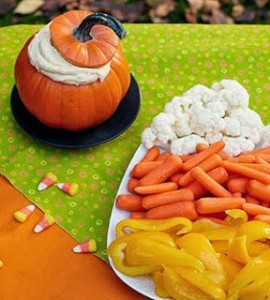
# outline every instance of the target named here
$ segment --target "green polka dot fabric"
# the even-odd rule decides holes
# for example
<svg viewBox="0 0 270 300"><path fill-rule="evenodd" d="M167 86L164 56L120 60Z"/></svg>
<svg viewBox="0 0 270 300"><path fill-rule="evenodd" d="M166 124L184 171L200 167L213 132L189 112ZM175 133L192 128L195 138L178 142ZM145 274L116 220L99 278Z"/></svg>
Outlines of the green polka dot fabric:
<svg viewBox="0 0 270 300"><path fill-rule="evenodd" d="M215 82L225 78L237 80L246 87L250 95L250 106L260 114L265 124L270 122L269 110L270 106L270 35L269 26L228 25L154 24L125 24L128 35L123 41L124 50L130 64L130 68L140 87L142 102L140 111L136 120L128 130L115 139L104 144L90 148L76 150L64 149L46 145L34 140L22 131L13 118L10 107L10 96L14 83L13 69L16 58L23 45L29 37L44 25L16 25L0 28L1 43L0 48L0 80L0 171L13 185L17 189L45 212L50 212L58 224L80 243L91 238L96 239L98 247L97 256L106 260L106 235L113 202L123 175L128 164L140 143L140 136L144 128L149 126L153 117L164 109L164 105L175 96L181 94L194 85L200 83L210 87ZM37 191L37 185L47 172L55 172L59 181L69 183L74 182L79 185L79 193L72 197L67 195L54 186L42 192Z"/></svg>

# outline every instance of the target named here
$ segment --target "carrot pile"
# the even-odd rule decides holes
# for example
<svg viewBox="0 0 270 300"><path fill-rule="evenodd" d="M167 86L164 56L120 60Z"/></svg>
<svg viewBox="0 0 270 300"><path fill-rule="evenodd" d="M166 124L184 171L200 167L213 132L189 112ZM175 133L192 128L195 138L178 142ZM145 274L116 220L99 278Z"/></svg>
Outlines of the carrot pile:
<svg viewBox="0 0 270 300"><path fill-rule="evenodd" d="M130 211L130 218L162 219L180 216L195 220L201 217L224 218L226 210L240 208L248 214L250 219L261 220L270 224L270 147L261 148L247 153L243 153L237 157L230 157L224 153L223 149L226 144L222 141L218 141L209 146L198 144L195 153L190 155L174 155L168 152L163 152L155 146L148 150L143 158L132 169L127 187L129 194L119 194L116 199L116 206L120 209Z"/></svg>

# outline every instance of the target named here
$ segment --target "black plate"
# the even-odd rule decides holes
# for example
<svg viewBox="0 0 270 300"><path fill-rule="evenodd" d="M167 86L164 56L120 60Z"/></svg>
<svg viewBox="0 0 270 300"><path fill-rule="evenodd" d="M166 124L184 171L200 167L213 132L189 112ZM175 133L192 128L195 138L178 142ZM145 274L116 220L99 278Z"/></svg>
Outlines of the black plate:
<svg viewBox="0 0 270 300"><path fill-rule="evenodd" d="M32 137L44 143L59 147L70 148L83 148L102 144L115 138L128 129L135 120L138 114L140 108L141 98L139 87L133 75L131 75L131 81L129 89L126 95L120 104L113 116L101 125L85 130L74 132L51 128L43 124L28 111L22 102L18 93L16 86L14 86L11 95L11 108L13 116L21 128Z"/></svg>

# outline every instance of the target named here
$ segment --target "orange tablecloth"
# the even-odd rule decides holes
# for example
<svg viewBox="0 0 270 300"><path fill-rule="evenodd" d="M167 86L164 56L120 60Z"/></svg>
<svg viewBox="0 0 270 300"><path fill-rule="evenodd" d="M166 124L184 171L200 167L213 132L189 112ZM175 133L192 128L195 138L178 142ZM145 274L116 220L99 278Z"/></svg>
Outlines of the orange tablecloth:
<svg viewBox="0 0 270 300"><path fill-rule="evenodd" d="M0 177L0 257L4 264L0 272L0 299L3 300L57 300L88 300L92 299L99 300L125 300L146 299L121 282L113 272L109 265L100 259L90 254L76 254L71 250L78 243L57 225L55 224L46 230L38 234L33 233L33 228L42 216L42 212L37 209L34 212L24 223L19 223L13 216L14 211L31 203L10 185L3 177Z"/></svg>

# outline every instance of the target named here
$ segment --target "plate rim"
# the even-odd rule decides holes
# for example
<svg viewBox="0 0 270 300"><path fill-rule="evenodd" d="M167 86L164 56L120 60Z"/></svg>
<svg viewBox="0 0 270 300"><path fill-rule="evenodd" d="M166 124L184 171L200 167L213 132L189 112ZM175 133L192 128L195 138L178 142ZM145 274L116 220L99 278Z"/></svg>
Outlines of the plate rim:
<svg viewBox="0 0 270 300"><path fill-rule="evenodd" d="M116 111L108 120L101 124L94 127L76 132L74 132L62 129L55 129L46 125L42 123L26 109L19 95L18 90L15 84L13 85L10 96L10 102L11 112L14 120L21 130L25 133L30 137L40 142L51 146L69 149L77 149L88 148L100 145L108 142L116 138L123 133L128 130L130 126L134 123L139 113L141 105L141 101L142 97L139 85L134 75L131 72L130 75L131 79L129 88L123 99L120 103ZM24 114L31 116L32 122L33 124L37 124L41 127L40 131L45 130L57 132L58 135L64 134L69 136L69 141L72 134L75 139L80 135L82 139L90 135L91 137L91 132L102 127L106 127L113 118L119 115L119 109L126 103L128 95L133 89L135 92L136 107L134 109L132 116L126 120L126 124L109 136L102 139L99 139L95 142L84 142L78 143L76 140L72 142L68 141L57 142L53 139L48 138L50 137L45 137L35 131L35 132L29 130L29 126L23 124L22 118L18 117L18 113L16 110L14 102L16 101L20 101L20 105L24 110ZM17 93L15 97L13 93Z"/></svg>

